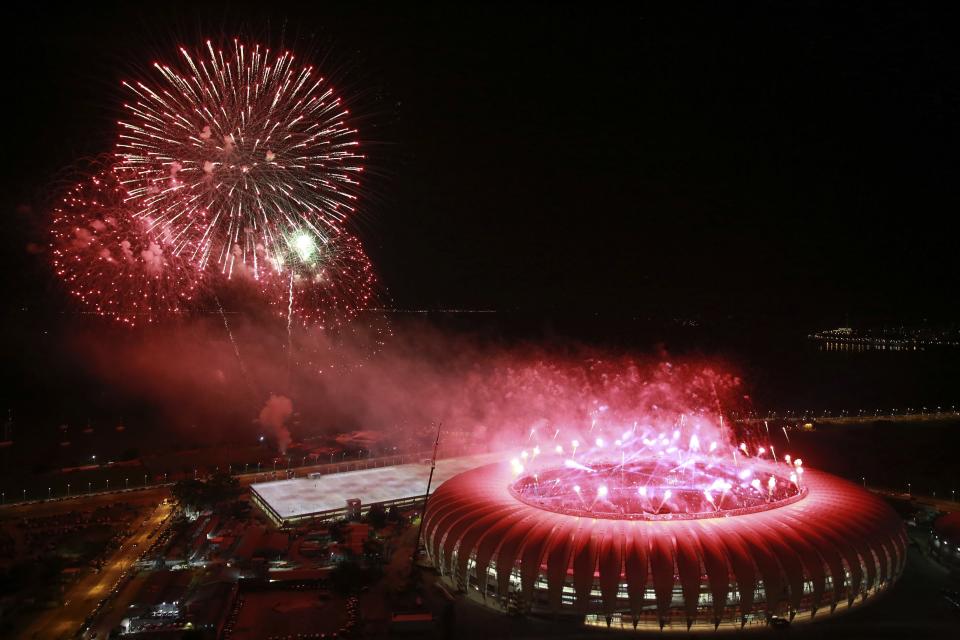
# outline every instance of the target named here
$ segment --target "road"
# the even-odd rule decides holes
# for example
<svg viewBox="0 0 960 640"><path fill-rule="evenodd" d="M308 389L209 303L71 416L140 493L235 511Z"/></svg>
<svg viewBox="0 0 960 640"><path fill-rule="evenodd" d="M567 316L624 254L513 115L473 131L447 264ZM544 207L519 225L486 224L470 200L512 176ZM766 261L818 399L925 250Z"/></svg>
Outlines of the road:
<svg viewBox="0 0 960 640"><path fill-rule="evenodd" d="M133 490L115 493L103 493L73 497L69 499L7 504L0 508L0 521L12 519L35 518L61 514L73 511L92 510L98 507L120 502L125 502L137 505L156 504L166 497L170 496L169 488L165 486L155 486L140 490Z"/></svg>
<svg viewBox="0 0 960 640"><path fill-rule="evenodd" d="M907 413L893 413L887 414L863 412L856 415L778 415L774 414L769 416L743 419L738 421L747 424L761 424L765 422L788 423L793 424L810 422L816 426L829 425L846 425L867 424L877 422L932 422L955 421L960 419L960 411L947 411Z"/></svg>
<svg viewBox="0 0 960 640"><path fill-rule="evenodd" d="M63 638L72 638L86 618L97 606L98 601L108 596L125 571L129 569L153 538L153 533L158 530L171 514L174 505L159 502L153 512L141 521L133 533L107 560L99 573L90 573L83 577L65 593L63 607L46 611L39 616L18 636L25 640L30 639L57 640Z"/></svg>
<svg viewBox="0 0 960 640"><path fill-rule="evenodd" d="M960 502L913 493L913 494L876 487L864 487L877 494L901 500L906 500L918 505L930 507L939 511L950 513L956 511L960 511Z"/></svg>

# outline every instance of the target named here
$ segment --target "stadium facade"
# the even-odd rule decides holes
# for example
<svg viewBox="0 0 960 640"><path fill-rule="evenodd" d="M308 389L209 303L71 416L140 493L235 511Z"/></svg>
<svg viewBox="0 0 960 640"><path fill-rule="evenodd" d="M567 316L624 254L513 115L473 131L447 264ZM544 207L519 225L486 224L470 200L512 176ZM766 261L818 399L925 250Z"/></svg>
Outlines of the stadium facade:
<svg viewBox="0 0 960 640"><path fill-rule="evenodd" d="M704 517L686 517L674 514L635 517L611 514L594 517L543 508L525 499L516 489L515 475L507 464L495 463L466 471L444 482L430 498L423 535L428 554L448 585L487 605L501 610L581 616L588 624L629 628L701 628L763 626L779 617L794 620L818 618L870 600L893 584L904 570L907 541L902 521L881 499L840 478L811 470L805 474L803 491L767 509L750 509Z"/></svg>

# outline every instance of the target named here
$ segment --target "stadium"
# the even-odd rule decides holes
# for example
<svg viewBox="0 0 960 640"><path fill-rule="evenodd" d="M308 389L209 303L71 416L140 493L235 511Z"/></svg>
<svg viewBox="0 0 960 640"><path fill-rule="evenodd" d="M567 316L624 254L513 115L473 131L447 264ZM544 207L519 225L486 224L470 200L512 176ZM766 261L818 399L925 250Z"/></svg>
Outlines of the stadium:
<svg viewBox="0 0 960 640"><path fill-rule="evenodd" d="M510 612L578 616L589 624L605 627L667 629L763 627L780 619L800 621L823 617L872 599L896 581L905 565L907 538L900 519L882 500L842 479L812 469L801 475L784 470L784 465L755 464L750 472L719 466L688 466L681 473L662 473L649 461L606 468L564 464L533 473L517 464L494 463L466 471L445 481L430 498L423 535L427 553L448 585L487 606Z"/></svg>

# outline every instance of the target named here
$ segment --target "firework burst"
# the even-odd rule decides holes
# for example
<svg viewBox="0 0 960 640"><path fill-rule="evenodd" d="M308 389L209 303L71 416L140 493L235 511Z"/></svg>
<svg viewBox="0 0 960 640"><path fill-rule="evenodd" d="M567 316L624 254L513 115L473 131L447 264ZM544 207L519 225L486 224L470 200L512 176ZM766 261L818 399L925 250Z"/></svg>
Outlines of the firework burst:
<svg viewBox="0 0 960 640"><path fill-rule="evenodd" d="M139 219L150 220L148 230L169 243L176 255L185 257L201 269L215 268L230 278L238 267L251 271L257 280L263 272L284 263L291 237L312 237L318 247L339 236L336 226L354 212L362 157L358 152L357 132L346 123L348 111L330 85L309 66L298 66L292 53L247 46L234 39L232 52L224 53L208 41L204 50L181 49L178 65L153 64L160 77L124 84L136 99L125 106L129 117L123 122L117 147L122 183Z"/></svg>
<svg viewBox="0 0 960 640"><path fill-rule="evenodd" d="M359 312L368 307L373 299L376 280L371 264L358 238L332 225L323 236L303 229L287 234L282 240L283 251L276 255L269 268L260 273L260 282L278 313L290 322L295 318L299 323L327 329L336 328L353 319Z"/></svg>
<svg viewBox="0 0 960 640"><path fill-rule="evenodd" d="M107 169L77 184L65 194L54 209L50 227L53 267L72 294L86 310L131 326L151 322L183 312L195 302L200 285L199 275L188 261L172 253L169 246L150 232L151 220L133 217L124 199L125 195L113 173Z"/></svg>

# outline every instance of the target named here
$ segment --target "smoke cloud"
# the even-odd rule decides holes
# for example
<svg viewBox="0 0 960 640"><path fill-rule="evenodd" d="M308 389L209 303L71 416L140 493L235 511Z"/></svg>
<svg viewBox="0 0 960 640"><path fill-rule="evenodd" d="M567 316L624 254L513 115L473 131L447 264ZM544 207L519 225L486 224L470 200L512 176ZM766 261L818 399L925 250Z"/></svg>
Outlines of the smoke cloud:
<svg viewBox="0 0 960 640"><path fill-rule="evenodd" d="M458 444L483 446L516 445L532 432L571 435L598 422L613 426L644 422L653 428L674 423L680 418L703 421L703 430L720 429L717 417L743 398L740 379L722 366L697 360L675 361L660 353L639 357L581 346L538 344L512 344L445 331L418 322L397 326L388 334L379 329L357 330L334 337L320 330L294 332L289 350L284 319L231 313L213 314L180 325L105 334L101 325L73 338L72 345L111 388L151 404L173 431L203 424L202 433L219 442L254 441L256 424L270 431L281 449L305 437L367 429L383 433L385 447L430 444L438 422L457 435Z"/></svg>
<svg viewBox="0 0 960 640"><path fill-rule="evenodd" d="M271 394L265 405L259 414L258 421L262 426L268 429L277 442L277 446L281 453L285 453L292 439L290 433L285 424L286 420L293 414L293 403L288 397Z"/></svg>
<svg viewBox="0 0 960 640"><path fill-rule="evenodd" d="M162 248L155 242L151 241L148 248L142 251L141 254L147 273L154 275L158 274L162 269L164 265L163 254Z"/></svg>

